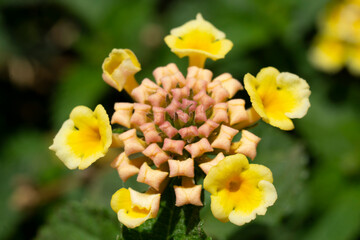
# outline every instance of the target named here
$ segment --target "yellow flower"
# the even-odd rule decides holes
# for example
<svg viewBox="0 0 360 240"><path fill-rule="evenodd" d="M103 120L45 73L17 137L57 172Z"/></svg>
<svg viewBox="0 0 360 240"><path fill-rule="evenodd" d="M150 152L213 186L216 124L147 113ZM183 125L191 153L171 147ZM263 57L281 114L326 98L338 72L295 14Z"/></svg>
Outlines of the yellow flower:
<svg viewBox="0 0 360 240"><path fill-rule="evenodd" d="M181 58L187 56L189 57L189 66L196 66L203 68L206 59L210 58L213 60L224 58L227 53L231 50L233 43L229 40L225 39L225 34L203 19L201 14L197 13L196 20L192 20L177 28L172 29L170 35L166 36L164 40L171 50L173 52Z"/></svg>
<svg viewBox="0 0 360 240"><path fill-rule="evenodd" d="M103 76L102 74L103 79L106 83L120 91L124 88L127 93L131 94L131 91L135 88L139 86L134 77L134 75L142 69L135 55L131 50L127 49L113 49L108 58L105 59L102 66L103 72Z"/></svg>
<svg viewBox="0 0 360 240"><path fill-rule="evenodd" d="M253 107L259 116L266 122L283 130L292 130L294 127L293 123L290 118L301 118L306 114L308 109L310 106L309 98L310 94L309 86L305 80L300 78L295 74L284 72L281 73L276 69L272 67L268 67L263 69L257 74L256 78L250 74L246 74L244 78L245 89L246 89L250 97Z"/></svg>
<svg viewBox="0 0 360 240"><path fill-rule="evenodd" d="M70 119L66 120L57 134L54 139L53 145L49 148L54 151L61 161L70 169L76 169L74 168L84 169L90 166L94 162L105 155L112 142L112 132L108 116L102 105L98 105L93 112L92 110L84 106L79 106L73 109L70 115Z"/></svg>
<svg viewBox="0 0 360 240"><path fill-rule="evenodd" d="M318 36L314 41L309 53L309 59L315 67L323 71L330 73L334 73L340 70L344 65L346 61L346 47L344 43L338 39L325 36Z"/></svg>
<svg viewBox="0 0 360 240"><path fill-rule="evenodd" d="M273 180L271 171L264 166L256 164L249 164L245 156L241 154L237 154L226 157L215 166L211 168L208 174L204 180L204 188L211 193L211 211L216 218L223 222L229 221L239 226L249 222L254 219L258 215L264 215L268 207L273 205L277 198L277 194L275 188L272 184Z"/></svg>
<svg viewBox="0 0 360 240"><path fill-rule="evenodd" d="M160 194L140 193L132 189L121 188L112 196L111 203L111 208L117 213L119 221L129 228L134 228L144 223L148 219L156 217L159 209L160 199Z"/></svg>

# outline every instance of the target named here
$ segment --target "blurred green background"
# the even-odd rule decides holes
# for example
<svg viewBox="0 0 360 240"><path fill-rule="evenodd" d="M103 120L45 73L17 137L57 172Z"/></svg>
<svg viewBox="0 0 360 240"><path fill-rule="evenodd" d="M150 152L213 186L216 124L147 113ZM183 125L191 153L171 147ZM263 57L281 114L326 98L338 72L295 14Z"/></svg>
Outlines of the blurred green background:
<svg viewBox="0 0 360 240"><path fill-rule="evenodd" d="M334 75L324 74L313 68L308 61L307 54L312 39L317 32L316 21L329 0L210 0L206 1L182 0L145 0L133 1L105 0L101 1L69 0L38 1L34 0L2 0L0 4L0 106L3 111L0 120L1 133L0 164L0 239L115 239L118 224L115 213L111 212L109 202L113 193L123 185L115 170L107 165L116 155L115 151L85 171L69 171L48 149L54 136L75 105L85 105L93 109L99 103L103 104L111 116L114 102L131 101L125 93L119 93L105 84L101 78L101 63L113 48L130 48L135 52L144 70L137 74L137 80L150 77L154 68L172 62L178 64L182 70L186 69L187 59L178 59L163 42L163 37L169 33L170 29L181 25L201 12L203 17L225 33L235 45L225 59L215 62L208 60L206 66L217 75L227 71L241 81L246 73L256 74L262 67L273 66L282 71L293 72L307 80L312 90L311 107L306 117L295 121L295 131L285 132L262 123L252 131L262 138L255 163L262 163L273 171L275 185L278 191L278 199L274 206L270 207L267 214L242 227L220 222L213 217L209 209L209 195L205 196L205 207L202 211L205 232L214 239L310 239L347 240L360 238L360 107L360 78L351 76L346 69ZM135 181L132 177L126 185L130 185ZM247 97L245 93L240 93L240 97Z"/></svg>

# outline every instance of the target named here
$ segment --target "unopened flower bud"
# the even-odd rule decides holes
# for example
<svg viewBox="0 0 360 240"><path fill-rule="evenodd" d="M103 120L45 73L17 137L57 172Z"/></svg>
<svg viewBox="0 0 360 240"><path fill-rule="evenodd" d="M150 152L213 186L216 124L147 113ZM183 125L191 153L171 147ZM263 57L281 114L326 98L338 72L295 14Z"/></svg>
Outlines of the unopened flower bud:
<svg viewBox="0 0 360 240"><path fill-rule="evenodd" d="M201 68L194 66L192 66L188 68L188 72L186 77L187 79L191 78L195 78L198 80L204 80L210 83L212 78L213 74L210 70Z"/></svg>
<svg viewBox="0 0 360 240"><path fill-rule="evenodd" d="M165 109L161 107L153 107L152 109L154 117L154 123L157 125L162 125L160 124L164 123L165 119Z"/></svg>
<svg viewBox="0 0 360 240"><path fill-rule="evenodd" d="M157 190L159 190L159 188L162 182L164 181L168 174L169 173L158 170L152 169L151 166L150 168L146 162L144 162L141 167L138 174L137 181L143 183L144 183L152 187Z"/></svg>
<svg viewBox="0 0 360 240"><path fill-rule="evenodd" d="M160 137L158 132L156 131L155 124L154 122L149 122L151 123L146 123L140 126L140 130L143 132L145 139L146 143L148 144L157 142L161 142L162 140L162 138Z"/></svg>
<svg viewBox="0 0 360 240"><path fill-rule="evenodd" d="M225 88L229 94L229 98L231 98L235 96L236 92L243 89L243 87L241 83L237 80L233 78L232 79L232 75L228 73L224 73L215 78L213 81L220 81L223 88Z"/></svg>
<svg viewBox="0 0 360 240"><path fill-rule="evenodd" d="M168 160L170 173L169 176L170 177L181 176L194 177L194 162L192 158L187 158L189 159L181 161L177 160L171 160L173 159Z"/></svg>
<svg viewBox="0 0 360 240"><path fill-rule="evenodd" d="M123 182L126 182L131 176L135 175L139 172L139 168L143 162L138 161L134 161L134 162L128 158L125 152L124 152L114 159L115 160L111 163L111 167L117 169L119 175Z"/></svg>
<svg viewBox="0 0 360 240"><path fill-rule="evenodd" d="M130 128L131 124L130 120L132 115L133 109L133 104L131 103L115 103L114 107L115 111L112 117L111 122L112 124L116 123L128 128Z"/></svg>
<svg viewBox="0 0 360 240"><path fill-rule="evenodd" d="M166 110L173 119L174 117L175 113L181 105L181 103L177 100L174 98L173 98L170 104L165 108Z"/></svg>
<svg viewBox="0 0 360 240"><path fill-rule="evenodd" d="M168 151L181 155L183 154L183 149L185 145L185 141L179 140L173 140L169 138L165 138L167 139L164 139L164 143L162 148L164 151Z"/></svg>
<svg viewBox="0 0 360 240"><path fill-rule="evenodd" d="M256 151L257 146L261 139L254 134L246 130L242 130L242 136L238 144L240 146L234 151L237 153L241 153L250 158L253 160L256 156L257 152Z"/></svg>
<svg viewBox="0 0 360 240"><path fill-rule="evenodd" d="M182 100L181 107L184 111L186 110L190 113L194 111L195 111L197 103L195 102L197 101L190 100L185 98L183 99Z"/></svg>
<svg viewBox="0 0 360 240"><path fill-rule="evenodd" d="M134 112L132 116L130 121L131 123L132 124L136 126L140 126L148 121L147 116L151 109L151 106L147 105L148 104L134 103Z"/></svg>
<svg viewBox="0 0 360 240"><path fill-rule="evenodd" d="M190 204L198 206L203 206L202 202L201 201L201 195L202 185L196 185L194 184L192 179L187 182L192 181L191 183L184 183L184 181L183 180L182 186L175 186L174 184L174 189L176 197L176 201L175 205L178 207L188 204Z"/></svg>
<svg viewBox="0 0 360 240"><path fill-rule="evenodd" d="M228 110L230 122L230 125L233 125L238 123L244 121L248 120L248 115L245 108L245 101L242 99L235 99L227 102L228 106Z"/></svg>
<svg viewBox="0 0 360 240"><path fill-rule="evenodd" d="M215 140L212 142L211 147L226 150L224 151L229 152L231 143L234 137L239 131L240 130L234 129L225 125L222 125L219 133Z"/></svg>
<svg viewBox="0 0 360 240"><path fill-rule="evenodd" d="M179 120L183 123L187 123L189 119L190 118L188 114L187 114L181 110L177 110L176 113L178 117Z"/></svg>
<svg viewBox="0 0 360 240"><path fill-rule="evenodd" d="M219 123L223 122L228 123L227 103L217 103L213 108L213 112L211 118L211 119L216 122Z"/></svg>
<svg viewBox="0 0 360 240"><path fill-rule="evenodd" d="M145 149L144 147L145 143L140 139L137 137L135 129L131 129L123 133L118 136L121 141L123 141L124 145L124 149L127 156L129 156L132 154L136 153L141 152Z"/></svg>
<svg viewBox="0 0 360 240"><path fill-rule="evenodd" d="M171 91L173 98L179 101L181 101L181 99L186 98L189 96L190 92L190 88L186 86L185 86L181 88L177 88L171 89Z"/></svg>
<svg viewBox="0 0 360 240"><path fill-rule="evenodd" d="M153 75L158 85L160 85L161 81L162 78L168 76L175 76L178 82L184 83L185 81L185 79L181 72L179 70L175 63L171 63L166 66L157 68L153 71Z"/></svg>
<svg viewBox="0 0 360 240"><path fill-rule="evenodd" d="M141 153L153 160L154 164L158 167L163 163L167 161L170 157L155 143L151 144Z"/></svg>
<svg viewBox="0 0 360 240"><path fill-rule="evenodd" d="M215 104L215 100L213 99L209 96L207 94L205 90L203 90L201 91L195 95L193 99L203 105L205 110L209 108L211 106Z"/></svg>
<svg viewBox="0 0 360 240"><path fill-rule="evenodd" d="M145 103L150 95L156 92L159 87L158 85L157 85L149 79L147 78L142 81L141 85L134 89L133 90L131 93L131 95L136 102L141 103Z"/></svg>
<svg viewBox="0 0 360 240"><path fill-rule="evenodd" d="M191 139L199 135L198 130L196 126L192 126L188 127L182 128L178 131L182 138L182 139L187 140L187 139Z"/></svg>
<svg viewBox="0 0 360 240"><path fill-rule="evenodd" d="M195 143L191 144L185 146L185 149L191 154L191 158L193 158L198 157L202 155L206 152L212 152L213 150L209 142L206 138L202 138L201 140Z"/></svg>
<svg viewBox="0 0 360 240"><path fill-rule="evenodd" d="M148 97L148 99L149 103L153 106L159 107L164 105L165 104L167 92L162 88L158 88L156 92Z"/></svg>
<svg viewBox="0 0 360 240"><path fill-rule="evenodd" d="M212 132L220 125L209 118L204 124L199 127L198 131L200 136L208 138Z"/></svg>
<svg viewBox="0 0 360 240"><path fill-rule="evenodd" d="M159 126L160 130L162 131L170 138L174 137L178 132L178 130L172 126L170 122L166 121L164 123Z"/></svg>
<svg viewBox="0 0 360 240"><path fill-rule="evenodd" d="M199 164L199 167L203 170L205 174L209 174L208 173L212 167L217 165L221 160L225 158L224 154L221 152L219 153L218 153L216 157L207 162Z"/></svg>
<svg viewBox="0 0 360 240"><path fill-rule="evenodd" d="M201 122L205 122L207 119L205 109L203 105L199 105L196 107L195 114L195 122L197 123Z"/></svg>

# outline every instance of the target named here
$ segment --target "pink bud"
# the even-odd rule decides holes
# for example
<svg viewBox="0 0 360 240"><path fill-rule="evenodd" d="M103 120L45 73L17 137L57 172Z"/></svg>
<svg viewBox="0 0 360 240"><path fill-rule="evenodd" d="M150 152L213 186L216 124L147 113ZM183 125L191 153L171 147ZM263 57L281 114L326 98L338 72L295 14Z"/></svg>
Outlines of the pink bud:
<svg viewBox="0 0 360 240"><path fill-rule="evenodd" d="M170 173L169 177L181 176L194 177L194 163L193 159L189 158L186 160L181 161L177 160L168 160Z"/></svg>
<svg viewBox="0 0 360 240"><path fill-rule="evenodd" d="M148 144L157 142L161 142L162 140L162 138L158 135L160 134L156 131L155 124L156 123L151 122L150 123L146 123L140 126L140 130L143 132L145 139L146 143Z"/></svg>
<svg viewBox="0 0 360 240"><path fill-rule="evenodd" d="M185 141L179 140L174 140L167 138L165 140L164 138L164 143L162 148L164 151L168 151L181 155L183 154L183 150L185 143Z"/></svg>
<svg viewBox="0 0 360 240"><path fill-rule="evenodd" d="M200 136L208 138L214 129L215 130L219 125L219 124L210 119L206 121L203 125L199 127L198 131Z"/></svg>
<svg viewBox="0 0 360 240"><path fill-rule="evenodd" d="M228 104L228 108L230 123L230 125L232 125L248 120L248 115L245 108L245 101L242 99L235 99L227 102Z"/></svg>
<svg viewBox="0 0 360 240"><path fill-rule="evenodd" d="M229 94L227 90L224 88L222 86L220 82L221 81L216 80L218 81L214 81L208 85L211 87L208 86L208 92L210 89L211 93L211 96L215 101L217 103L223 102L229 98Z"/></svg>
<svg viewBox="0 0 360 240"><path fill-rule="evenodd" d="M165 103L167 92L162 88L158 88L156 92L148 97L148 99L149 103L153 106L155 106L159 107L164 105Z"/></svg>
<svg viewBox="0 0 360 240"><path fill-rule="evenodd" d="M153 72L153 76L154 76L158 85L160 85L161 81L162 78L166 76L175 76L178 82L184 84L185 80L184 76L182 74L174 63L171 63L166 66L156 68Z"/></svg>
<svg viewBox="0 0 360 240"><path fill-rule="evenodd" d="M197 103L195 101L186 99L185 97L184 99L182 99L181 109L182 108L184 110L188 109L188 111L189 113L195 111Z"/></svg>
<svg viewBox="0 0 360 240"><path fill-rule="evenodd" d="M176 78L172 76L166 76L162 78L161 79L161 83L163 88L166 92L170 92L171 90L175 88L178 82Z"/></svg>
<svg viewBox="0 0 360 240"><path fill-rule="evenodd" d="M140 86L136 87L131 93L131 95L136 102L141 103L145 103L150 95L156 92L159 87L159 86L147 78L143 80Z"/></svg>
<svg viewBox="0 0 360 240"><path fill-rule="evenodd" d="M246 130L242 130L242 136L239 143L240 146L234 151L237 153L241 153L250 158L253 160L256 156L257 152L256 151L257 146L261 139L252 133Z"/></svg>
<svg viewBox="0 0 360 240"><path fill-rule="evenodd" d="M153 160L154 164L158 167L163 163L167 161L170 157L155 143L151 144L141 153Z"/></svg>
<svg viewBox="0 0 360 240"><path fill-rule="evenodd" d="M187 114L181 110L177 110L176 113L178 117L179 120L183 123L187 123L189 119L190 118L188 114Z"/></svg>
<svg viewBox="0 0 360 240"><path fill-rule="evenodd" d="M194 158L202 155L206 152L212 152L213 150L209 142L206 138L202 138L201 140L195 143L191 144L185 146L185 149L190 153L192 158L194 159Z"/></svg>
<svg viewBox="0 0 360 240"><path fill-rule="evenodd" d="M175 205L178 207L188 204L190 204L198 206L203 206L202 202L201 201L201 194L202 186L200 185L195 185L192 181L192 184L184 183L183 181L182 186L175 186L174 184L174 189L176 197L176 201Z"/></svg>
<svg viewBox="0 0 360 240"><path fill-rule="evenodd" d="M211 146L214 148L222 149L226 151L227 152L229 152L231 143L233 138L239 131L236 129L234 129L225 125L222 125L219 133L215 140L212 142Z"/></svg>
<svg viewBox="0 0 360 240"><path fill-rule="evenodd" d="M165 109L169 114L172 118L173 118L176 111L181 105L181 103L177 100L174 98L171 102Z"/></svg>
<svg viewBox="0 0 360 240"><path fill-rule="evenodd" d="M160 124L164 123L165 119L165 109L161 107L153 107L152 109L154 117L154 123L157 125L162 125Z"/></svg>
<svg viewBox="0 0 360 240"><path fill-rule="evenodd" d="M217 165L221 160L225 158L224 154L221 152L219 153L218 153L216 157L207 162L199 164L199 167L206 173L204 174L208 174L208 173L212 167Z"/></svg>
<svg viewBox="0 0 360 240"><path fill-rule="evenodd" d="M112 117L111 122L112 124L116 123L126 127L129 128L131 127L131 123L130 120L132 115L133 109L133 104L131 103L115 103L114 107L115 111Z"/></svg>
<svg viewBox="0 0 360 240"><path fill-rule="evenodd" d="M195 95L193 99L199 103L203 105L205 110L209 108L211 106L215 104L215 100L208 96L205 90L203 90L201 91Z"/></svg>
<svg viewBox="0 0 360 240"><path fill-rule="evenodd" d="M124 147L126 155L129 156L132 154L136 153L141 152L145 149L144 147L145 143L140 139L137 137L135 129L131 129L119 135L118 138L124 143Z"/></svg>
<svg viewBox="0 0 360 240"><path fill-rule="evenodd" d="M143 183L144 183L152 187L156 190L159 191L160 186L163 181L164 181L168 174L169 173L158 170L153 169L148 166L146 162L144 162L141 167L138 174L137 181Z"/></svg>
<svg viewBox="0 0 360 240"><path fill-rule="evenodd" d="M187 98L189 96L190 92L190 91L189 87L185 86L186 87L180 88L171 89L172 94L173 98L179 101L184 98Z"/></svg>
<svg viewBox="0 0 360 240"><path fill-rule="evenodd" d="M195 114L195 121L196 123L203 122L207 120L205 109L203 105L199 105L196 107Z"/></svg>
<svg viewBox="0 0 360 240"><path fill-rule="evenodd" d="M151 106L147 105L148 104L134 103L134 112L132 116L130 121L133 125L138 126L139 126L147 122L147 115L150 111L151 110Z"/></svg>
<svg viewBox="0 0 360 240"><path fill-rule="evenodd" d="M114 160L111 164L111 167L117 169L119 175L123 182L125 182L132 176L138 173L139 172L139 168L143 162L144 161L135 161L129 160L129 159L125 153L124 152L119 155Z"/></svg>
<svg viewBox="0 0 360 240"><path fill-rule="evenodd" d="M213 108L213 113L211 117L212 120L218 123L224 122L227 123L228 121L227 104L228 103L217 103Z"/></svg>
<svg viewBox="0 0 360 240"><path fill-rule="evenodd" d="M210 83L213 75L211 71L207 69L205 69L199 68L195 66L192 66L188 68L187 79L191 78L195 78L199 80L204 80L209 83Z"/></svg>
<svg viewBox="0 0 360 240"><path fill-rule="evenodd" d="M207 81L203 80L197 80L193 88L194 93L199 93L201 91L206 91L208 83Z"/></svg>
<svg viewBox="0 0 360 240"><path fill-rule="evenodd" d="M229 94L229 98L231 98L235 95L237 91L242 90L243 88L242 84L237 80L233 78L232 79L232 75L228 73L224 73L215 78L213 81L220 81L223 88L225 88Z"/></svg>
<svg viewBox="0 0 360 240"><path fill-rule="evenodd" d="M170 138L174 137L178 132L178 130L171 125L170 122L166 121L158 127Z"/></svg>
<svg viewBox="0 0 360 240"><path fill-rule="evenodd" d="M198 130L196 126L189 126L191 127L182 128L178 131L182 138L183 139L185 140L190 139L199 135Z"/></svg>

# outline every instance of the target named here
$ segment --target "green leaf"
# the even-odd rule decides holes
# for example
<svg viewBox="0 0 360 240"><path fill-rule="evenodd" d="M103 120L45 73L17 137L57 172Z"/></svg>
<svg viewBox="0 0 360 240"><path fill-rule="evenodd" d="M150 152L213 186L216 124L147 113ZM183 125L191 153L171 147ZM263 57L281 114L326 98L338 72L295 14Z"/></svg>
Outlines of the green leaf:
<svg viewBox="0 0 360 240"><path fill-rule="evenodd" d="M62 240L66 239L71 240L99 240L110 239L108 240L119 238L121 239L119 222L118 221L115 214L108 209L103 208L86 203L74 202L60 208L50 217L46 225L41 228L35 240L45 240L49 239L56 240Z"/></svg>

